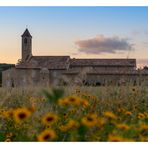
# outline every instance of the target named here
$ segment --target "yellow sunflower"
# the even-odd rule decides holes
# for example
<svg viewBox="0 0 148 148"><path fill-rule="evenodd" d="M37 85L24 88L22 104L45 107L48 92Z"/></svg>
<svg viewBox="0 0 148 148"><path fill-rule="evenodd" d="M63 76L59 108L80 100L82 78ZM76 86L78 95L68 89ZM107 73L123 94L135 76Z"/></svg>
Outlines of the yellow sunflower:
<svg viewBox="0 0 148 148"><path fill-rule="evenodd" d="M26 108L18 108L14 110L13 113L14 120L18 123L19 123L26 120L27 119L31 116L31 114L30 110L29 110Z"/></svg>
<svg viewBox="0 0 148 148"><path fill-rule="evenodd" d="M3 142L11 142L11 140L12 139L8 138Z"/></svg>
<svg viewBox="0 0 148 148"><path fill-rule="evenodd" d="M116 124L116 126L118 129L127 130L130 128L128 125L124 124Z"/></svg>
<svg viewBox="0 0 148 148"><path fill-rule="evenodd" d="M109 134L108 139L108 141L113 142L129 142L134 140L131 139L124 139L124 138L117 135L111 134Z"/></svg>
<svg viewBox="0 0 148 148"><path fill-rule="evenodd" d="M7 135L6 133L6 138L11 138L13 135L13 133L8 133Z"/></svg>
<svg viewBox="0 0 148 148"><path fill-rule="evenodd" d="M89 103L86 99L81 99L80 102L84 108L86 108L91 105Z"/></svg>
<svg viewBox="0 0 148 148"><path fill-rule="evenodd" d="M56 134L54 130L50 129L48 129L43 131L38 135L37 140L40 142L45 142L54 140L56 138Z"/></svg>
<svg viewBox="0 0 148 148"><path fill-rule="evenodd" d="M66 98L62 98L58 100L58 105L61 106L65 106L69 104L68 99Z"/></svg>
<svg viewBox="0 0 148 148"><path fill-rule="evenodd" d="M75 96L71 96L67 97L67 100L70 105L79 105L81 100L79 97Z"/></svg>
<svg viewBox="0 0 148 148"><path fill-rule="evenodd" d="M125 115L131 116L132 114L133 113L129 111L125 111Z"/></svg>
<svg viewBox="0 0 148 148"><path fill-rule="evenodd" d="M138 113L138 119L144 119L145 118L145 114L141 113Z"/></svg>
<svg viewBox="0 0 148 148"><path fill-rule="evenodd" d="M141 135L140 140L143 142L148 142L148 136L146 137L142 137Z"/></svg>
<svg viewBox="0 0 148 148"><path fill-rule="evenodd" d="M88 115L82 118L82 124L86 126L91 127L96 126L98 122L97 115L95 114L88 114Z"/></svg>
<svg viewBox="0 0 148 148"><path fill-rule="evenodd" d="M105 113L104 111L104 116L110 119L112 119L116 120L117 118L117 116L112 112L106 111Z"/></svg>
<svg viewBox="0 0 148 148"><path fill-rule="evenodd" d="M43 124L49 126L47 125L52 125L54 123L58 120L58 116L56 114L52 113L48 113L44 115L42 119L42 122Z"/></svg>
<svg viewBox="0 0 148 148"><path fill-rule="evenodd" d="M63 125L62 124L59 128L62 132L66 132L67 130L74 129L79 127L79 123L76 121L72 119L70 119L67 124Z"/></svg>
<svg viewBox="0 0 148 148"><path fill-rule="evenodd" d="M99 123L97 123L98 127L102 127L106 122L104 118L100 117L99 117L97 122Z"/></svg>

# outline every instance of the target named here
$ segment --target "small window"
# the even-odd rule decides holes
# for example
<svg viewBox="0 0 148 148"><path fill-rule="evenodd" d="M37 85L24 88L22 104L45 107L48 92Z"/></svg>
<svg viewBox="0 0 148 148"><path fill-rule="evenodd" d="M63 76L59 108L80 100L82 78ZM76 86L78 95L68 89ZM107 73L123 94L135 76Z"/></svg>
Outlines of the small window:
<svg viewBox="0 0 148 148"><path fill-rule="evenodd" d="M25 44L27 44L27 38L25 38L24 41Z"/></svg>

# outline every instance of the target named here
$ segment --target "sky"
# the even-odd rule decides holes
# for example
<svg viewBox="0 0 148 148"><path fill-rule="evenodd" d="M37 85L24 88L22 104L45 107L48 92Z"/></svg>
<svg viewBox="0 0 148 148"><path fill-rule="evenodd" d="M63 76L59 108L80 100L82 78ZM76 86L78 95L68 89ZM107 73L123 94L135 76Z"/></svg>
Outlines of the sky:
<svg viewBox="0 0 148 148"><path fill-rule="evenodd" d="M32 48L33 55L69 55L73 58L136 58L138 66L148 65L148 18L147 20L148 12L148 7L80 7L33 7L0 7L0 63L17 63L17 59L21 59L21 36L27 27L33 37L32 40L33 47Z"/></svg>

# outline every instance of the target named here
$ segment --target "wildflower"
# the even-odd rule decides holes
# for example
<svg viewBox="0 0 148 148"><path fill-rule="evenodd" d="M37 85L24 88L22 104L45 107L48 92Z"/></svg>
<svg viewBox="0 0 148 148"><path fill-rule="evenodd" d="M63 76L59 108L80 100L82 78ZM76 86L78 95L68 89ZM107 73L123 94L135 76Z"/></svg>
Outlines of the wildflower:
<svg viewBox="0 0 148 148"><path fill-rule="evenodd" d="M19 123L25 120L31 116L31 112L26 108L19 108L15 109L13 113L14 119L17 123Z"/></svg>
<svg viewBox="0 0 148 148"><path fill-rule="evenodd" d="M143 132L146 132L144 131L148 132L148 125L144 124L141 124L139 130Z"/></svg>
<svg viewBox="0 0 148 148"><path fill-rule="evenodd" d="M11 142L11 140L12 139L8 138L3 142Z"/></svg>
<svg viewBox="0 0 148 148"><path fill-rule="evenodd" d="M72 113L72 114L76 112L76 109L72 109L71 108L70 113Z"/></svg>
<svg viewBox="0 0 148 148"><path fill-rule="evenodd" d="M131 116L132 114L133 113L129 111L125 111L125 115Z"/></svg>
<svg viewBox="0 0 148 148"><path fill-rule="evenodd" d="M145 118L145 114L141 113L138 113L138 119L144 119Z"/></svg>
<svg viewBox="0 0 148 148"><path fill-rule="evenodd" d="M77 128L79 126L78 122L72 119L71 118L67 124L67 126L70 130L70 128Z"/></svg>
<svg viewBox="0 0 148 148"><path fill-rule="evenodd" d="M58 120L58 116L56 114L52 113L48 113L44 115L42 119L42 123L46 125L51 125L57 121Z"/></svg>
<svg viewBox="0 0 148 148"><path fill-rule="evenodd" d="M132 142L134 140L130 139L125 139L117 135L111 134L109 134L108 139L108 141L113 142Z"/></svg>
<svg viewBox="0 0 148 148"><path fill-rule="evenodd" d="M78 95L80 93L80 89L76 89L75 91Z"/></svg>
<svg viewBox="0 0 148 148"><path fill-rule="evenodd" d="M105 113L104 111L104 116L110 119L117 119L117 117L114 113L107 111Z"/></svg>
<svg viewBox="0 0 148 148"><path fill-rule="evenodd" d="M43 131L42 131L37 138L39 142L43 142L50 141L54 140L56 138L56 134L54 130L50 129L48 129Z"/></svg>
<svg viewBox="0 0 148 148"><path fill-rule="evenodd" d="M58 128L63 132L65 132L71 129L74 129L79 127L79 123L76 121L72 119L70 119L68 123L64 125L62 125Z"/></svg>
<svg viewBox="0 0 148 148"><path fill-rule="evenodd" d="M13 110L11 109L8 110L3 112L3 117L7 119L11 119L13 116Z"/></svg>
<svg viewBox="0 0 148 148"><path fill-rule="evenodd" d="M108 138L108 141L113 142L123 142L125 140L123 138L117 135L110 134Z"/></svg>
<svg viewBox="0 0 148 148"><path fill-rule="evenodd" d="M80 100L82 101L80 101L83 107L85 108L91 105L89 103L87 100L83 99Z"/></svg>
<svg viewBox="0 0 148 148"><path fill-rule="evenodd" d="M118 112L122 112L122 113L127 111L123 108L118 108Z"/></svg>
<svg viewBox="0 0 148 148"><path fill-rule="evenodd" d="M67 98L62 98L58 100L58 104L59 106L63 106L68 105L68 101Z"/></svg>
<svg viewBox="0 0 148 148"><path fill-rule="evenodd" d="M67 99L69 104L72 105L79 105L81 100L79 97L75 96L69 96Z"/></svg>
<svg viewBox="0 0 148 148"><path fill-rule="evenodd" d="M82 118L82 124L86 126L91 127L97 125L97 120L98 122L97 117L97 115L95 114L90 114Z"/></svg>
<svg viewBox="0 0 148 148"><path fill-rule="evenodd" d="M100 117L100 119L99 117L97 123L99 127L102 127L105 123L105 119Z"/></svg>
<svg viewBox="0 0 148 148"><path fill-rule="evenodd" d="M141 136L140 140L143 142L148 142L148 136L146 137Z"/></svg>
<svg viewBox="0 0 148 148"><path fill-rule="evenodd" d="M60 127L59 125L59 129L63 132L66 132L68 129L66 125L62 125Z"/></svg>
<svg viewBox="0 0 148 148"><path fill-rule="evenodd" d="M124 124L116 124L116 127L120 129L127 130L130 128L128 125Z"/></svg>
<svg viewBox="0 0 148 148"><path fill-rule="evenodd" d="M68 117L68 113L63 113L64 118L67 118Z"/></svg>
<svg viewBox="0 0 148 148"><path fill-rule="evenodd" d="M10 138L14 135L12 133L8 133L7 135L6 133L6 138Z"/></svg>
<svg viewBox="0 0 148 148"><path fill-rule="evenodd" d="M148 117L148 113L146 112L142 113L144 114L147 119Z"/></svg>

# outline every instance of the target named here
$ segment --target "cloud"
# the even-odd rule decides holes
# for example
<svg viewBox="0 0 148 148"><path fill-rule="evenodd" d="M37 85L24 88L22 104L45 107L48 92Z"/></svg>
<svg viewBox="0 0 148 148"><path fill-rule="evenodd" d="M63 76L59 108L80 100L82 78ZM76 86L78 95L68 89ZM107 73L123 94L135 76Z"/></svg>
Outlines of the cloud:
<svg viewBox="0 0 148 148"><path fill-rule="evenodd" d="M126 51L131 50L133 49L133 45L129 43L127 39L125 39L117 37L105 37L102 35L98 35L97 37L85 40L80 40L75 42L76 46L77 46L79 51L82 52L89 54L93 54L106 53L113 53L122 52Z"/></svg>

